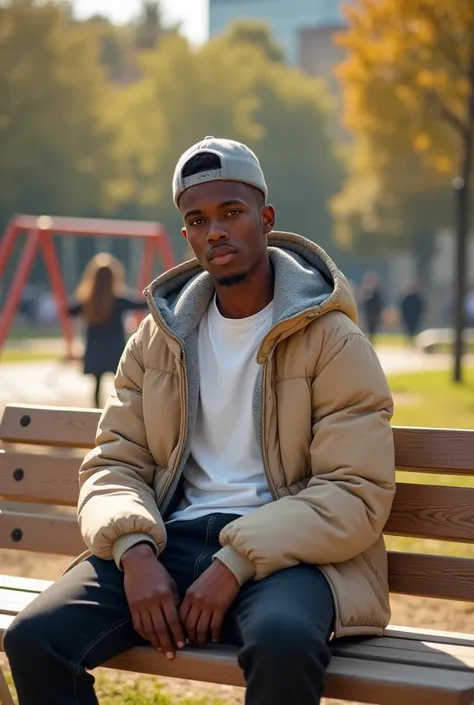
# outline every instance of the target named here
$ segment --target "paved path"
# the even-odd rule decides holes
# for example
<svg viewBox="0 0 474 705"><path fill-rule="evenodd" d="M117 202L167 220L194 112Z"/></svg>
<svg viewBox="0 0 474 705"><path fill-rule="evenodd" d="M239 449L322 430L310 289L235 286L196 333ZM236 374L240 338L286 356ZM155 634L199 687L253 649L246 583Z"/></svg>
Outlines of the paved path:
<svg viewBox="0 0 474 705"><path fill-rule="evenodd" d="M91 378L82 376L80 363L66 363L58 361L52 362L18 363L0 363L0 404L13 403L51 404L77 406L91 406L93 384ZM382 348L377 351L386 374L408 372L429 369L437 369L448 368L451 364L450 355L428 355L409 350ZM104 380L104 395L112 389L113 381L112 375L108 375ZM469 361L474 362L472 356Z"/></svg>

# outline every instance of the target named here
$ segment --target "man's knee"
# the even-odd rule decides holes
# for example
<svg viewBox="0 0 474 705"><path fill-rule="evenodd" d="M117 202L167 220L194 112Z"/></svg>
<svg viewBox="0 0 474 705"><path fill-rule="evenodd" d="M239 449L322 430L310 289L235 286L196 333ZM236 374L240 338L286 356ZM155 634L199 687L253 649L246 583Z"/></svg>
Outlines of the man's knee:
<svg viewBox="0 0 474 705"><path fill-rule="evenodd" d="M330 656L329 648L326 640L322 638L313 625L300 621L293 620L289 617L280 615L274 618L261 620L255 627L245 648L249 654L253 654L256 659L280 669L293 671L298 668L309 666L325 670L329 664Z"/></svg>
<svg viewBox="0 0 474 705"><path fill-rule="evenodd" d="M3 646L6 654L11 662L21 655L25 656L30 647L35 643L38 631L33 625L34 620L23 618L20 614L13 622L7 630L3 638Z"/></svg>

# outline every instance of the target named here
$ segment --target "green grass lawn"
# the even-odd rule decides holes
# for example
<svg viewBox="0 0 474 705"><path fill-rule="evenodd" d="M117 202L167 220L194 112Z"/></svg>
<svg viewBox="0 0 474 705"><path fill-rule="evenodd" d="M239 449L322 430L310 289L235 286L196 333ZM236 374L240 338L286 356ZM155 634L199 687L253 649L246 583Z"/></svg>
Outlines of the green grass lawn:
<svg viewBox="0 0 474 705"><path fill-rule="evenodd" d="M57 326L49 327L45 326L33 327L21 325L14 325L10 330L8 336L8 341L19 341L41 339L62 338L62 330Z"/></svg>
<svg viewBox="0 0 474 705"><path fill-rule="evenodd" d="M406 346L407 342L406 338L403 334L399 333L382 333L377 335L374 342L376 347L380 347L401 348Z"/></svg>
<svg viewBox="0 0 474 705"><path fill-rule="evenodd" d="M455 385L451 382L451 370L431 371L393 375L389 376L389 381L395 401L395 411L393 421L394 425L454 428L474 428L474 368L468 368L465 372L465 380L463 384Z"/></svg>
<svg viewBox="0 0 474 705"><path fill-rule="evenodd" d="M59 360L60 358L57 352L45 350L40 350L16 348L5 348L0 354L0 363L21 363L32 362L55 361Z"/></svg>

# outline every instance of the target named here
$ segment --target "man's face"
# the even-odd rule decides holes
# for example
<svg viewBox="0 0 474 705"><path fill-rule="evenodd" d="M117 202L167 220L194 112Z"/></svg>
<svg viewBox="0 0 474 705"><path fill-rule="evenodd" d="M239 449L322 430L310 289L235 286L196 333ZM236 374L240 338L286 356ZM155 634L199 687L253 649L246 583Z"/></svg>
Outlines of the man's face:
<svg viewBox="0 0 474 705"><path fill-rule="evenodd" d="M184 192L180 199L179 205L184 221L182 233L189 243L199 263L219 284L228 285L240 283L268 257L267 248L267 235L274 227L274 211L272 206L263 206L263 196L255 189L242 183L230 181L214 181L194 186Z"/></svg>

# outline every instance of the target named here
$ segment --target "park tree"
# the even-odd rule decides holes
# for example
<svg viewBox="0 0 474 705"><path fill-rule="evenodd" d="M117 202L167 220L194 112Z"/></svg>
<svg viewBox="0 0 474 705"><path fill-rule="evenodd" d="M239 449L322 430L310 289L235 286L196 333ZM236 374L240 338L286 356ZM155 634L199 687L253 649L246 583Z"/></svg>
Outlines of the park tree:
<svg viewBox="0 0 474 705"><path fill-rule="evenodd" d="M107 17L97 14L94 15L85 20L78 21L72 12L71 21L86 27L91 40L95 34L99 45L99 58L100 62L105 69L108 81L121 82L127 81L127 63L129 51L129 45L127 28L115 26Z"/></svg>
<svg viewBox="0 0 474 705"><path fill-rule="evenodd" d="M146 53L142 58L142 81L117 95L116 118L121 130L120 161L128 167L128 175L123 181L123 194L127 193L129 207L139 202L143 212L166 223L178 244L180 219L172 204L171 191L171 176L178 157L190 145L208 135L233 138L248 143L259 155L269 183L270 199L277 207L279 227L297 230L330 248L331 221L327 206L329 198L337 192L342 178L341 167L326 129L329 112L326 96L320 84L295 70L269 60L262 51L251 43L233 42L228 35L222 35L195 52L181 36L165 39L156 51Z"/></svg>
<svg viewBox="0 0 474 705"><path fill-rule="evenodd" d="M418 158L421 170L426 174L431 170L434 182L444 179L452 181L455 193L454 221L457 247L456 264L456 294L454 380L461 381L462 336L464 325L464 301L466 289L467 242L469 229L469 198L472 187L474 126L474 3L469 0L362 0L347 7L349 27L340 40L349 53L340 71L344 86L347 126L369 147L375 171L375 179L387 174L397 164L409 163L413 153ZM414 183L413 174L406 170L405 180Z"/></svg>
<svg viewBox="0 0 474 705"><path fill-rule="evenodd" d="M230 43L235 44L249 44L259 48L264 54L269 61L283 63L285 59L284 52L281 46L277 43L272 34L270 26L257 20L245 19L241 19L234 22L227 31L227 38Z"/></svg>
<svg viewBox="0 0 474 705"><path fill-rule="evenodd" d="M163 19L163 15L160 3L155 0L142 0L141 9L140 13L135 22L135 48L140 51L145 50L150 50L156 48L163 37L169 34L176 34L179 30L179 22L169 27L165 26Z"/></svg>
<svg viewBox="0 0 474 705"><path fill-rule="evenodd" d="M448 179L444 176L436 175L431 168L425 165L416 153L394 155L391 164L380 166L377 162L377 154L363 138L357 137L347 156L347 174L342 190L332 199L331 210L335 219L335 237L342 248L356 251L360 257L386 256L393 251L412 251L414 258L417 282L421 290L425 291L429 288L431 263L435 250L435 239L432 235L443 227L448 227L452 219L451 193Z"/></svg>
<svg viewBox="0 0 474 705"><path fill-rule="evenodd" d="M0 220L2 224L15 212L70 214L98 213L109 204L108 182L115 177L117 170L112 158L114 133L107 119L107 86L98 58L98 47L95 35L91 38L85 27L70 25L60 8L50 3L36 5L16 2L11 6L0 7L0 158Z"/></svg>

